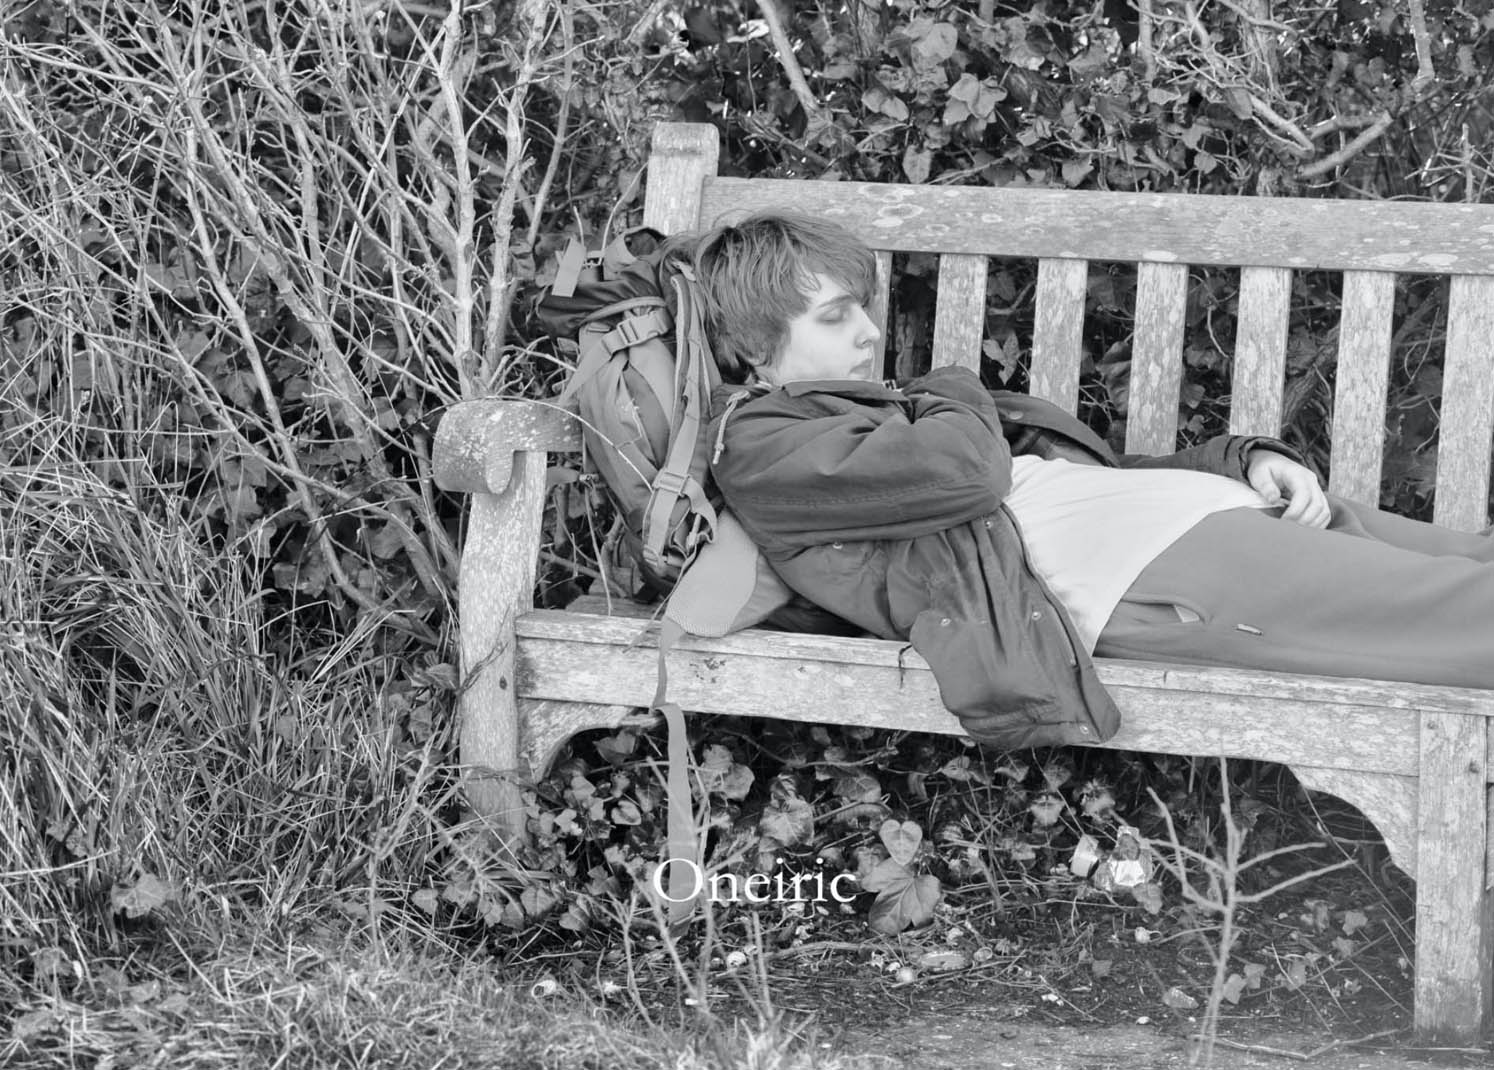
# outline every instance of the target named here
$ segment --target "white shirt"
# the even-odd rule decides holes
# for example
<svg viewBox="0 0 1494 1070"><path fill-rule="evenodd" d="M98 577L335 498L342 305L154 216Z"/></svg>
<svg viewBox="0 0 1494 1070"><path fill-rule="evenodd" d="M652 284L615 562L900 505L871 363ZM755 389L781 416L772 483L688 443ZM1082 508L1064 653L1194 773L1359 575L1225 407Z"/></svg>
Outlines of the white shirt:
<svg viewBox="0 0 1494 1070"><path fill-rule="evenodd" d="M1215 512L1239 507L1268 508L1268 503L1250 486L1223 476L1177 469L1118 469L1026 455L1013 458L1013 486L1005 502L1016 519L1030 563L1070 615L1087 651L1092 653L1101 632L1119 601L1144 568L1198 521Z"/></svg>

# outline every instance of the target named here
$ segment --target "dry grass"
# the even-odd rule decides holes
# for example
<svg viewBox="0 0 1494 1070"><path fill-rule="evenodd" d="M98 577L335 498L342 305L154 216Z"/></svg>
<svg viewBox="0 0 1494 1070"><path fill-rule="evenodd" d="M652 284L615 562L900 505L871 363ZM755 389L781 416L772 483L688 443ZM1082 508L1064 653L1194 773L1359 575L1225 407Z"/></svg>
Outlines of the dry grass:
<svg viewBox="0 0 1494 1070"><path fill-rule="evenodd" d="M198 1070L251 1066L419 1068L636 1068L642 1070L840 1070L874 1064L823 1055L777 1024L642 1030L619 1010L574 992L535 997L528 980L501 973L491 963L434 946L423 952L392 953L382 943L323 936L310 939L268 938L195 950L188 959L157 952L150 959L109 967L88 985L57 984L23 990L0 980L0 1000L15 1007L8 1038L0 1038L0 1064L13 1067L160 1066Z"/></svg>
<svg viewBox="0 0 1494 1070"><path fill-rule="evenodd" d="M88 971L97 955L123 947L119 924L169 903L189 917L242 902L273 918L342 898L377 913L422 883L459 816L451 725L450 602L455 563L453 511L429 483L427 416L455 398L502 388L503 329L493 301L509 293L509 248L486 243L510 224L483 207L522 176L517 162L495 174L472 156L503 147L507 100L521 96L508 62L546 44L554 4L531 2L525 26L396 3L82 3L7 10L0 56L0 958L17 963L58 955Z"/></svg>

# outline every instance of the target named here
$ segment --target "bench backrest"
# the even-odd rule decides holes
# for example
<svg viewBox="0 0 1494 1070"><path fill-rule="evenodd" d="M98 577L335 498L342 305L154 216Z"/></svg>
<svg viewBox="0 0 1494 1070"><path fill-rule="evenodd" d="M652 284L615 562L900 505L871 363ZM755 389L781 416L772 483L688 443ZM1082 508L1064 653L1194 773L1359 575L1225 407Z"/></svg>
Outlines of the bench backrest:
<svg viewBox="0 0 1494 1070"><path fill-rule="evenodd" d="M730 178L717 176L718 133L706 124L662 124L654 134L643 222L672 234L767 209L785 209L832 217L866 239L877 252L881 290L872 314L884 323L893 253L917 251L939 255L932 363L979 365L985 322L989 257L1036 258L1038 269L1030 390L1072 412L1076 411L1089 262L1136 263L1137 289L1125 450L1160 454L1176 449L1189 266L1237 267L1240 271L1238 330L1235 340L1229 429L1236 434L1278 434L1281 422L1293 270L1343 271L1328 489L1347 498L1378 504L1391 354L1396 273L1450 276L1433 520L1463 531L1487 526L1494 429L1494 205L1120 193Z"/></svg>

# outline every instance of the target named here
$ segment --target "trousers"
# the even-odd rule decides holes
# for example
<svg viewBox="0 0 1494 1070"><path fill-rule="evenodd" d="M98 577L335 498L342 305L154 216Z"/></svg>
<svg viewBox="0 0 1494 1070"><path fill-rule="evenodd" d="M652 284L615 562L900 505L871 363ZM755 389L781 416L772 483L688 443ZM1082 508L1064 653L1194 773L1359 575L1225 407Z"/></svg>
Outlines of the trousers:
<svg viewBox="0 0 1494 1070"><path fill-rule="evenodd" d="M1102 631L1095 652L1099 656L1494 689L1494 534L1456 532L1330 496L1332 517L1327 529L1306 528L1263 509L1238 508L1212 514L1198 523L1149 564L1131 586Z"/></svg>

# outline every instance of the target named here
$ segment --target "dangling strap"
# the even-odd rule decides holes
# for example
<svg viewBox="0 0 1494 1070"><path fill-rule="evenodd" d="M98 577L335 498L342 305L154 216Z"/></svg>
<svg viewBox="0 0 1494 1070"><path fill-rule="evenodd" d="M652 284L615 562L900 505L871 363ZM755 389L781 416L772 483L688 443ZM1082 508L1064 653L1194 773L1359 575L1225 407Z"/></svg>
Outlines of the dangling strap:
<svg viewBox="0 0 1494 1070"><path fill-rule="evenodd" d="M667 654L684 634L681 626L666 617L661 623L658 644L658 680L652 708L662 712L666 720L668 739L668 767L666 780L667 836L665 855L661 863L669 867L666 883L669 927L673 930L681 929L694 912L701 871L701 850L695 832L688 772L690 752L687 730L682 710L677 703L666 702L667 678Z"/></svg>

